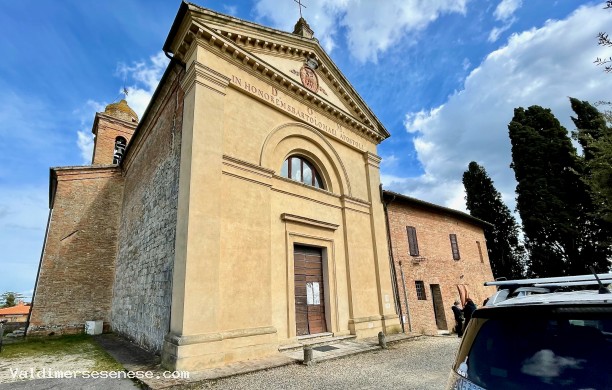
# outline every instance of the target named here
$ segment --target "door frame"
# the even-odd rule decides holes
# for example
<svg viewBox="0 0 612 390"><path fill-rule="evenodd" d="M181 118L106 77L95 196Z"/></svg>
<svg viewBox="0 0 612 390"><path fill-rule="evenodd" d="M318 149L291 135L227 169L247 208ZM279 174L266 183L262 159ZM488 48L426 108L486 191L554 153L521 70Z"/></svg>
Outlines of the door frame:
<svg viewBox="0 0 612 390"><path fill-rule="evenodd" d="M442 295L442 292L440 284L429 284L430 288L430 292L432 299L432 304L434 312L434 317L437 330L446 330L448 327L448 323L445 312L444 307L444 299ZM437 297L434 290L437 290L438 294L439 302L441 309L440 313L436 307L436 301ZM438 316L440 316L443 323L439 323Z"/></svg>
<svg viewBox="0 0 612 390"><path fill-rule="evenodd" d="M328 332L337 333L339 329L337 282L336 275L336 264L335 243L333 237L334 228L330 233L330 237L316 236L288 230L286 232L286 239L287 303L287 338L295 340L297 339L295 310L294 251L295 244L300 245L316 247L321 249L322 255L324 297L326 318L326 324ZM321 231L324 234L329 232Z"/></svg>
<svg viewBox="0 0 612 390"><path fill-rule="evenodd" d="M320 272L321 282L320 290L323 296L322 304L312 306L322 306L325 325L325 331L319 333L328 333L328 324L327 317L329 314L327 310L329 299L326 297L330 294L326 289L327 284L325 279L323 256L324 248L313 246L294 243L294 260L295 262L295 257L298 253L312 256L316 256L318 255L321 261L320 266ZM318 333L312 333L310 329L311 324L309 318L309 306L307 303L306 307L306 311L307 335L295 335L299 338L302 337L306 337L318 334ZM298 247L303 248L309 248L314 251L310 254L299 252ZM294 282L295 284L296 271L294 262ZM305 282L304 287L306 288L309 282ZM296 334L297 332L297 323L296 325ZM294 305L295 303L295 297L294 299ZM296 312L296 318L297 316L297 310Z"/></svg>

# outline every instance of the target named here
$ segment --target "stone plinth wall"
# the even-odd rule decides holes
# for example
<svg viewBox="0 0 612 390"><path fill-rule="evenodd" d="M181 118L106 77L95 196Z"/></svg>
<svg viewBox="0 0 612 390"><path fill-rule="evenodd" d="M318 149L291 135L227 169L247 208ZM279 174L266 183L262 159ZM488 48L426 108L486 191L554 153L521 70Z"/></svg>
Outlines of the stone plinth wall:
<svg viewBox="0 0 612 390"><path fill-rule="evenodd" d="M436 335L439 329L437 325L431 286L439 285L442 301L443 311L438 310L439 321L442 314L446 325L446 330L452 330L455 324L454 317L451 308L454 300L459 299L458 285L464 286L475 303L480 307L484 299L496 292L494 287L484 287L483 282L493 280L492 272L487 254L483 228L477 224L466 219L437 209L418 206L396 199L388 205L388 215L392 248L402 313L406 318L409 312L413 332ZM418 256L410 256L407 226L415 226L419 251ZM456 234L460 260L453 259L449 234ZM417 299L416 281L423 281L426 300ZM482 258L479 251L477 242L481 244ZM404 330L409 331L407 322ZM401 269L405 275L402 281Z"/></svg>
<svg viewBox="0 0 612 390"><path fill-rule="evenodd" d="M183 95L179 85L179 78L184 73L180 67L172 65L162 81L157 94L126 152L123 164L125 171L125 189L118 244L118 250L112 312L112 327L114 331L132 340L142 347L155 352L160 352L164 336L169 332L169 326L176 224L179 169L180 162Z"/></svg>
<svg viewBox="0 0 612 390"><path fill-rule="evenodd" d="M117 232L123 187L123 180L119 167L69 167L52 169L52 212L33 304L28 335L45 335L83 332L85 321L94 320L103 320L107 329L109 324L115 261Z"/></svg>

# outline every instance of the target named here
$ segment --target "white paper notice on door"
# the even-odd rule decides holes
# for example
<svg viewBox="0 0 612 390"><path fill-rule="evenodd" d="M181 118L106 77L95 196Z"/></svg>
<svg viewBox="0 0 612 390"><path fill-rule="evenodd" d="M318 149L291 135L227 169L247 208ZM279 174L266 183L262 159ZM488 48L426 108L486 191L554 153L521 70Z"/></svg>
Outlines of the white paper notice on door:
<svg viewBox="0 0 612 390"><path fill-rule="evenodd" d="M307 304L310 305L320 305L320 296L319 283L317 282L308 282L306 283L307 295Z"/></svg>

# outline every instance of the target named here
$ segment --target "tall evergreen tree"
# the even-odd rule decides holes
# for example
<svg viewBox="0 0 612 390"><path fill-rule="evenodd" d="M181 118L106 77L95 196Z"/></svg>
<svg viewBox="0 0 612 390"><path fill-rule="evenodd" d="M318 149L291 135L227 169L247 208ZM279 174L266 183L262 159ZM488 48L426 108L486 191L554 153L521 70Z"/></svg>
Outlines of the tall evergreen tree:
<svg viewBox="0 0 612 390"><path fill-rule="evenodd" d="M523 277L525 264L525 252L519 240L519 227L507 206L503 202L500 194L496 189L492 181L483 167L472 160L463 175L463 182L466 193L466 205L471 215L492 224L493 228L485 228L485 234L487 249L494 278L504 277L514 279Z"/></svg>
<svg viewBox="0 0 612 390"><path fill-rule="evenodd" d="M582 101L570 97L571 106L576 115L572 119L577 128L573 135L579 142L583 149L584 169L583 178L589 187L593 203L593 214L595 218L599 219L603 230L610 232L612 228L612 181L612 129L607 122L605 113L610 117L610 112L601 112L587 101Z"/></svg>
<svg viewBox="0 0 612 390"><path fill-rule="evenodd" d="M572 144L567 131L554 116L550 110L537 106L531 106L526 110L522 107L515 109L513 118L508 127L512 146L512 164L517 182L517 208L521 216L526 245L530 255L530 271L535 276L548 276L571 275L588 273L591 265L599 271L607 270L607 256L599 250L599 245L591 241L591 235L584 232L591 228L591 218L587 212L590 201L589 190L580 178L581 168L576 151Z"/></svg>

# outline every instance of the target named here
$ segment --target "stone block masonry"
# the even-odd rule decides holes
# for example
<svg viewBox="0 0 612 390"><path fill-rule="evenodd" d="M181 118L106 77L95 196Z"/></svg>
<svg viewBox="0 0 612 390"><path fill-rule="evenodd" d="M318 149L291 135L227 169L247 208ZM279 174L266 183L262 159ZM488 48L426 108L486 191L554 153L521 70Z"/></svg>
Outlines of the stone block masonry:
<svg viewBox="0 0 612 390"><path fill-rule="evenodd" d="M169 330L177 210L183 102L183 96L179 86L179 79L183 72L181 68L171 64L159 87L157 98L142 121L129 146L124 160L125 176L126 181L118 242L117 262L112 310L112 327L114 331L126 337L145 349L159 353L165 336Z"/></svg>

